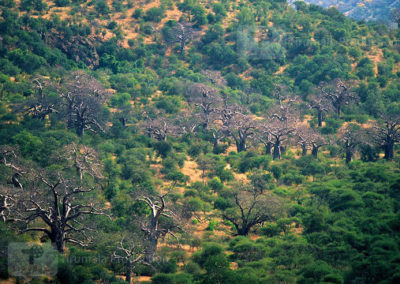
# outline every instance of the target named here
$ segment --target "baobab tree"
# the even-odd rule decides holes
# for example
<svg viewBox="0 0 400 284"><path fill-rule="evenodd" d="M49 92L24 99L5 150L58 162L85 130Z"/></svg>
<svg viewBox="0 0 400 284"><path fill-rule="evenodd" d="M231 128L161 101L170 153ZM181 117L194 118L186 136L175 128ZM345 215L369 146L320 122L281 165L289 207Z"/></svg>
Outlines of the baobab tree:
<svg viewBox="0 0 400 284"><path fill-rule="evenodd" d="M145 133L150 137L154 138L159 141L167 141L168 134L169 135L174 135L178 134L179 128L178 126L174 124L171 120L165 117L159 116L158 118L152 119L148 117L141 125L141 126Z"/></svg>
<svg viewBox="0 0 400 284"><path fill-rule="evenodd" d="M274 160L282 158L281 157L281 152L283 144L283 142L287 141L290 135L294 133L296 129L294 124L290 123L288 123L285 121L281 121L277 119L270 121L266 126L266 130L267 129L272 138L273 144L273 158Z"/></svg>
<svg viewBox="0 0 400 284"><path fill-rule="evenodd" d="M399 113L388 112L387 114L381 116L382 123L377 123L373 126L373 130L372 134L377 144L381 146L384 150L384 158L387 160L392 160L394 157L394 144L400 142L400 117Z"/></svg>
<svg viewBox="0 0 400 284"><path fill-rule="evenodd" d="M352 90L351 84L343 82L341 79L334 79L331 83L321 82L319 89L321 93L324 97L330 101L337 115L340 116L343 106L348 105L352 102L357 101L358 97Z"/></svg>
<svg viewBox="0 0 400 284"><path fill-rule="evenodd" d="M187 85L186 92L185 92L187 99L189 103L193 104L200 109L200 113L202 113L203 123L203 127L206 129L211 121L213 114L215 114L222 103L222 99L219 95L218 90L210 86L203 83L192 83Z"/></svg>
<svg viewBox="0 0 400 284"><path fill-rule="evenodd" d="M365 136L365 132L361 129L359 125L353 124L349 124L344 127L341 128L338 133L339 140L337 141L344 147L345 153L345 158L346 164L350 163L355 152L357 147L361 144L366 142Z"/></svg>
<svg viewBox="0 0 400 284"><path fill-rule="evenodd" d="M0 217L3 222L12 221L14 220L10 217L13 210L17 202L17 197L20 192L15 192L15 190L8 187L6 187L0 186Z"/></svg>
<svg viewBox="0 0 400 284"><path fill-rule="evenodd" d="M322 127L322 123L324 118L324 114L328 112L332 109L332 107L331 103L326 96L322 95L321 91L317 94L313 94L309 99L309 105L308 103L309 108L314 109L316 110L317 114L318 123L318 127Z"/></svg>
<svg viewBox="0 0 400 284"><path fill-rule="evenodd" d="M53 113L58 113L59 111L56 106L60 104L60 98L56 95L56 87L49 79L41 77L36 77L32 82L35 90L34 94L25 101L20 104L16 104L15 107L16 111L22 110L25 114L38 119L43 120L49 115ZM53 92L53 95L50 93Z"/></svg>
<svg viewBox="0 0 400 284"><path fill-rule="evenodd" d="M255 133L256 140L257 140L262 143L265 147L265 154L267 155L271 155L274 142L273 137L270 132L270 128L268 123L266 121L262 121L257 123L256 134Z"/></svg>
<svg viewBox="0 0 400 284"><path fill-rule="evenodd" d="M235 227L237 235L241 235L245 236L249 234L250 230L256 226L268 221L274 221L278 216L283 214L283 202L278 197L271 193L267 192L262 192L256 189L252 186L241 183L236 183L232 185L232 189L226 197L232 204L232 206L224 210L222 214L223 218L231 222Z"/></svg>
<svg viewBox="0 0 400 284"><path fill-rule="evenodd" d="M192 41L199 36L200 31L194 28L192 23L186 22L181 22L170 21L166 25L162 32L164 39L167 44L174 44L178 43L180 47L180 52L183 56L185 53L186 45Z"/></svg>
<svg viewBox="0 0 400 284"><path fill-rule="evenodd" d="M17 148L12 146L4 145L5 146L0 146L0 159L2 164L11 170L13 174L11 176L10 180L7 181L8 184L12 184L15 188L23 190L23 186L20 180L20 179L22 175L27 173L27 168L22 165L22 161L21 161L19 152Z"/></svg>
<svg viewBox="0 0 400 284"><path fill-rule="evenodd" d="M141 243L138 238L134 238L130 237L129 239L125 238L121 238L120 242L118 244L113 253L112 258L118 262L123 262L125 269L126 282L131 283L133 271L137 264L145 262L145 249Z"/></svg>
<svg viewBox="0 0 400 284"><path fill-rule="evenodd" d="M98 179L102 179L103 177L102 173L103 167L98 154L95 149L92 148L85 145L80 145L76 143L72 143L65 146L57 155L54 159L61 161L65 163L67 169L75 168L77 175L82 183L84 175L87 174L94 178Z"/></svg>
<svg viewBox="0 0 400 284"><path fill-rule="evenodd" d="M166 194L162 195L158 195L154 197L147 195L141 197L137 200L144 202L150 210L150 214L149 219L141 224L141 229L145 235L148 242L147 250L146 255L146 261L150 262L150 263L154 261L157 247L159 240L163 238L169 234L176 237L175 233L172 231L175 229L179 229L178 220L177 214L170 209L172 206L165 201ZM166 223L168 222L162 222L162 218L168 219L172 222Z"/></svg>
<svg viewBox="0 0 400 284"><path fill-rule="evenodd" d="M81 71L77 71L65 78L60 87L61 96L65 102L65 108L64 112L68 123L68 127L74 128L78 136L82 136L85 131L99 132L104 132L103 109L103 104L109 97L110 93L106 91L96 79Z"/></svg>
<svg viewBox="0 0 400 284"><path fill-rule="evenodd" d="M30 232L41 232L47 235L56 249L63 254L66 242L85 246L91 241L91 237L87 233L91 230L85 223L86 217L90 215L105 215L100 205L95 205L95 199L86 198L95 188L85 188L81 185L77 185L71 180L65 178L63 174L59 172L52 177L48 177L39 172L35 177L34 180L30 181L30 189L22 192L18 198L18 204L15 209L16 218L24 224L23 229L19 232L23 233Z"/></svg>
<svg viewBox="0 0 400 284"><path fill-rule="evenodd" d="M236 146L238 152L245 151L248 149L247 140L253 137L256 126L256 124L253 118L237 108L233 107L231 108L225 108L220 111L221 115L221 119L223 124L223 128L226 135L231 137L234 139Z"/></svg>

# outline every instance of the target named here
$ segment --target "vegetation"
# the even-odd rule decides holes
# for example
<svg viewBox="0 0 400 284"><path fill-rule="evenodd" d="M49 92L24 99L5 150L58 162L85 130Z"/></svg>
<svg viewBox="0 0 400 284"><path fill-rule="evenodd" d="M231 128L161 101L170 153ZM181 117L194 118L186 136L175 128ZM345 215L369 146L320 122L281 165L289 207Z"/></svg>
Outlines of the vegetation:
<svg viewBox="0 0 400 284"><path fill-rule="evenodd" d="M24 1L0 0L0 278L16 282L63 283L120 283L133 281L160 283L398 283L400 279L399 251L400 215L400 76L399 31L378 23L355 22L334 9L297 2L293 6L277 0L243 1L82 1ZM18 275L9 266L8 249L15 241L34 244L33 248L52 245L56 253L56 275ZM26 254L26 266L36 260Z"/></svg>

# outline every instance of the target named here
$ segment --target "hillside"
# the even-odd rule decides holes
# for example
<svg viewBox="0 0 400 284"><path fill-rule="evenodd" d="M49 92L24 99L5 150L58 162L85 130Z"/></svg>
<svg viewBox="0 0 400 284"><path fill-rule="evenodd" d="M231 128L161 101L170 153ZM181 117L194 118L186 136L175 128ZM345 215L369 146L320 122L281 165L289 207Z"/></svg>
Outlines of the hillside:
<svg viewBox="0 0 400 284"><path fill-rule="evenodd" d="M276 0L244 1L161 0L157 1L103 0L0 0L0 283L211 283L398 283L400 279L399 251L400 247L400 78L399 30L374 22L356 22L335 9Z"/></svg>

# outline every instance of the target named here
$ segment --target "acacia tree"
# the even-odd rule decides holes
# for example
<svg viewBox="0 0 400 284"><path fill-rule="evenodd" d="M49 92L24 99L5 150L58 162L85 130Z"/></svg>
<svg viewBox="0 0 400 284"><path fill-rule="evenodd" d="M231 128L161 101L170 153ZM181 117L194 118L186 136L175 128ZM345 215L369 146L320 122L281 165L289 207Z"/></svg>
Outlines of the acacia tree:
<svg viewBox="0 0 400 284"><path fill-rule="evenodd" d="M232 186L232 189L226 197L231 201L232 206L224 210L222 214L223 218L231 222L235 227L237 234L245 236L249 234L250 230L254 227L268 221L273 221L279 215L283 213L283 203L278 197L271 193L267 192L261 192L252 186L241 183L237 183Z"/></svg>
<svg viewBox="0 0 400 284"><path fill-rule="evenodd" d="M141 197L137 200L144 202L150 210L150 215L148 221L141 224L141 229L144 233L148 242L146 256L146 260L150 263L154 261L157 247L159 240L163 238L168 234L176 237L173 230L179 228L177 214L170 209L172 205L166 203L166 194L162 195L157 195L155 198L149 195ZM163 217L167 219L171 222L162 222Z"/></svg>
<svg viewBox="0 0 400 284"><path fill-rule="evenodd" d="M387 160L392 160L394 157L394 144L400 142L400 114L390 112L386 114L381 116L382 123L376 123L373 127L373 132L372 134L377 144L384 148L384 158Z"/></svg>
<svg viewBox="0 0 400 284"><path fill-rule="evenodd" d="M345 159L347 165L351 161L354 154L358 145L365 143L366 139L365 138L365 134L359 126L355 124L348 124L348 125L340 129L338 134L339 138L338 142L344 147L345 153Z"/></svg>
<svg viewBox="0 0 400 284"><path fill-rule="evenodd" d="M245 114L240 110L234 107L229 108L225 108L220 111L224 131L226 135L231 137L234 139L236 146L238 152L245 151L248 149L247 143L248 139L253 137L255 128L256 128L256 124L251 116Z"/></svg>
<svg viewBox="0 0 400 284"><path fill-rule="evenodd" d="M65 243L72 243L85 246L91 241L91 237L87 234L90 229L85 222L86 216L91 215L106 215L99 205L95 205L96 201L88 196L95 188L85 188L64 177L62 173L57 173L51 179L39 172L30 183L30 189L22 192L18 197L18 204L15 210L16 218L24 224L24 228L20 231L23 233L32 231L45 233L59 252L64 252Z"/></svg>
<svg viewBox="0 0 400 284"><path fill-rule="evenodd" d="M103 104L108 98L110 93L106 91L96 79L81 71L77 71L66 77L60 88L61 96L65 102L65 108L64 112L68 123L68 127L74 128L78 136L82 136L85 131L99 132L104 132L103 109Z"/></svg>
<svg viewBox="0 0 400 284"><path fill-rule="evenodd" d="M348 105L352 102L356 101L358 98L356 93L352 92L350 84L344 82L340 79L334 79L331 83L321 82L319 89L324 97L330 101L337 115L340 116L343 106Z"/></svg>

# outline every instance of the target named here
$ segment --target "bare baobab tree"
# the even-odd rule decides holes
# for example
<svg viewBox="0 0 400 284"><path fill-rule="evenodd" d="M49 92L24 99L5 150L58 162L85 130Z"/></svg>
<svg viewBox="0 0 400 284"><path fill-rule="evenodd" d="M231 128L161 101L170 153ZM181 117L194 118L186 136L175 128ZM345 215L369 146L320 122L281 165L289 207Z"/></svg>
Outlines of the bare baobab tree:
<svg viewBox="0 0 400 284"><path fill-rule="evenodd" d="M141 225L141 229L144 233L148 242L146 256L146 260L150 263L154 261L157 247L159 240L163 238L168 234L176 237L173 230L180 227L176 224L171 224L173 221L177 221L177 214L170 209L171 205L166 203L166 194L163 195L159 195L156 197L144 196L138 199L143 202L144 202L151 211L148 222L146 222ZM162 223L162 218L170 219L170 224Z"/></svg>
<svg viewBox="0 0 400 284"><path fill-rule="evenodd" d="M340 79L334 79L331 83L327 84L326 82L322 82L319 87L319 89L324 97L329 100L334 108L337 115L340 116L343 106L348 105L352 102L356 101L358 99L357 94L353 92L350 84L344 82Z"/></svg>
<svg viewBox="0 0 400 284"><path fill-rule="evenodd" d="M19 197L17 208L15 210L17 217L25 226L20 233L31 232L41 232L47 235L56 249L60 252L64 252L65 243L71 243L85 246L91 241L91 237L87 234L90 229L85 222L87 215L106 215L100 207L95 205L94 199L86 198L94 188L84 188L79 185L75 185L74 182L65 178L62 173L57 173L52 178L46 177L40 173L30 183L30 188L22 193Z"/></svg>
<svg viewBox="0 0 400 284"><path fill-rule="evenodd" d="M21 176L26 173L26 169L21 165L22 163L20 160L18 150L17 148L10 146L5 145L0 147L0 155L1 163L5 166L12 170L13 173L10 180L7 181L8 184L13 184L14 187L22 190L23 186L21 182L20 181Z"/></svg>
<svg viewBox="0 0 400 284"><path fill-rule="evenodd" d="M183 56L185 53L186 45L196 38L199 34L199 30L194 28L192 23L186 22L176 22L170 21L163 30L163 35L164 39L167 44L173 44L178 43L180 47L180 51Z"/></svg>
<svg viewBox="0 0 400 284"><path fill-rule="evenodd" d="M165 117L159 117L154 119L148 118L142 123L142 129L146 132L148 136L154 138L159 141L167 141L167 136L170 135L176 135L179 131L179 126L175 125L171 120Z"/></svg>
<svg viewBox="0 0 400 284"><path fill-rule="evenodd" d="M326 96L323 96L321 92L317 94L314 94L310 97L308 106L312 109L315 109L317 113L318 125L318 127L322 127L322 123L324 118L324 114L328 112L332 109L332 107L331 103Z"/></svg>
<svg viewBox="0 0 400 284"><path fill-rule="evenodd" d="M311 146L311 153L314 158L318 158L318 153L320 148L326 145L328 145L328 142L326 138L317 131L315 130L311 132L309 138L309 142Z"/></svg>
<svg viewBox="0 0 400 284"><path fill-rule="evenodd" d="M253 118L237 108L233 107L231 108L225 108L220 111L221 115L221 119L223 124L223 128L226 135L231 137L234 139L236 146L238 152L246 151L248 147L247 143L248 139L253 137L256 126L256 124Z"/></svg>
<svg viewBox="0 0 400 284"><path fill-rule="evenodd" d="M145 256L145 250L140 241L136 239L129 238L129 240L126 238L121 238L121 239L118 245L115 249L113 253L112 258L118 262L122 262L125 267L125 274L126 278L125 280L129 283L131 283L133 271L137 264L144 262Z"/></svg>
<svg viewBox="0 0 400 284"><path fill-rule="evenodd" d="M270 126L266 121L262 121L257 124L256 133L256 139L260 142L265 146L265 154L267 155L271 155L274 142L273 137L270 132Z"/></svg>
<svg viewBox="0 0 400 284"><path fill-rule="evenodd" d="M218 90L214 88L203 83L192 83L187 86L186 90L186 94L188 102L193 104L200 109L201 114L202 112L203 123L203 127L206 129L211 121L213 114L215 114L222 103L222 99L219 95Z"/></svg>
<svg viewBox="0 0 400 284"><path fill-rule="evenodd" d="M94 178L100 179L103 178L102 172L103 166L100 160L98 153L92 148L85 145L81 145L74 143L65 146L60 153L55 159L61 160L66 162L66 168L75 168L78 176L81 182L85 174L87 174Z"/></svg>
<svg viewBox="0 0 400 284"><path fill-rule="evenodd" d="M51 83L47 78L37 78L33 79L33 82L35 91L32 97L29 98L20 105L17 104L16 107L17 111L22 108L25 114L38 119L43 120L52 113L58 113L57 106L59 103L59 96L51 95L51 91L56 92L55 85Z"/></svg>
<svg viewBox="0 0 400 284"><path fill-rule="evenodd" d="M77 71L66 77L60 88L61 96L65 102L65 114L68 123L68 127L75 129L78 136L82 136L85 131L99 132L104 132L104 123L102 115L103 111L103 103L109 98L109 92L106 91L96 79L81 71Z"/></svg>
<svg viewBox="0 0 400 284"><path fill-rule="evenodd" d="M397 113L389 113L381 116L382 123L376 123L373 129L372 135L377 144L381 146L384 150L385 156L383 157L387 160L392 160L394 157L394 144L400 142L400 115Z"/></svg>
<svg viewBox="0 0 400 284"><path fill-rule="evenodd" d="M232 185L232 190L227 198L231 201L232 206L224 210L222 214L223 218L231 222L235 227L237 234L245 236L249 234L250 230L254 227L268 221L273 221L277 217L283 213L283 202L278 197L271 193L257 191L253 186L240 183Z"/></svg>
<svg viewBox="0 0 400 284"><path fill-rule="evenodd" d="M0 217L3 222L12 221L14 220L10 217L13 210L17 202L17 197L20 192L15 192L15 190L7 187L0 186Z"/></svg>
<svg viewBox="0 0 400 284"><path fill-rule="evenodd" d="M365 131L362 130L359 125L353 124L348 124L347 126L343 127L340 129L338 134L339 138L338 142L344 147L345 153L345 159L347 165L351 161L355 151L356 151L357 146L361 144L366 142L365 135Z"/></svg>

